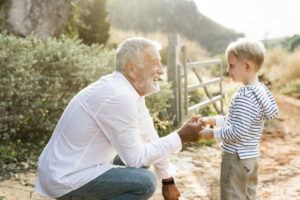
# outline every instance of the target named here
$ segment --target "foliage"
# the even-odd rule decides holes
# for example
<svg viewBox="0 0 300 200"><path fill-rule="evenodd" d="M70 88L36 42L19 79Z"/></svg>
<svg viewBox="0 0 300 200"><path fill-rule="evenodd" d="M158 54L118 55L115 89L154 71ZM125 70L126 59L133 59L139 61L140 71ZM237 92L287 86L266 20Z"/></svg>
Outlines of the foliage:
<svg viewBox="0 0 300 200"><path fill-rule="evenodd" d="M169 134L173 129L173 124L174 116L169 115L167 110L170 106L168 103L170 99L173 99L173 94L171 89L170 88L170 84L166 82L162 82L160 85L160 92L151 95L146 97L146 104L153 119L155 127L161 137L162 136Z"/></svg>
<svg viewBox="0 0 300 200"><path fill-rule="evenodd" d="M86 12L81 12L81 22L78 27L79 37L80 38L82 39L85 44L89 44L90 45L94 43L102 44L106 43L109 37L109 33L108 35L110 25L106 20L108 14L106 10L106 1L104 0L84 0L86 1L82 1L82 6L86 8Z"/></svg>
<svg viewBox="0 0 300 200"><path fill-rule="evenodd" d="M33 37L27 39L17 38L13 36L0 35L0 112L2 116L0 120L0 135L1 139L20 139L26 141L35 141L49 136L53 130L60 115L71 98L82 88L102 75L112 71L114 64L114 51L108 52L101 46L95 45L91 47L82 44L77 40L71 40L65 38L61 40L51 39L44 41L39 40Z"/></svg>
<svg viewBox="0 0 300 200"><path fill-rule="evenodd" d="M294 36L290 38L289 43L288 49L291 53L292 52L298 47L299 47L300 43L300 35L294 35Z"/></svg>
<svg viewBox="0 0 300 200"><path fill-rule="evenodd" d="M265 40L264 43L265 45L268 49L279 48L283 49L289 52L293 52L298 46L299 48L300 42L300 35L296 34L290 37L286 37L273 39Z"/></svg>
<svg viewBox="0 0 300 200"><path fill-rule="evenodd" d="M81 39L86 44L90 45L95 43L98 44L105 44L109 38L109 33L110 25L108 21L106 20L108 13L106 10L106 0L79 0L77 1L71 1L71 10L69 19L67 24L64 30L64 35L71 38L77 38Z"/></svg>
<svg viewBox="0 0 300 200"><path fill-rule="evenodd" d="M7 18L8 10L10 6L10 1L8 0L0 0L0 32L6 29L7 25L6 18Z"/></svg>
<svg viewBox="0 0 300 200"><path fill-rule="evenodd" d="M15 140L17 141L13 141L1 142L0 151L0 181L4 179L9 177L11 175L24 171L38 167L37 166L37 162L38 157L42 150L44 145L43 141L40 141L40 143L34 144L36 143L28 142L25 143L20 140Z"/></svg>

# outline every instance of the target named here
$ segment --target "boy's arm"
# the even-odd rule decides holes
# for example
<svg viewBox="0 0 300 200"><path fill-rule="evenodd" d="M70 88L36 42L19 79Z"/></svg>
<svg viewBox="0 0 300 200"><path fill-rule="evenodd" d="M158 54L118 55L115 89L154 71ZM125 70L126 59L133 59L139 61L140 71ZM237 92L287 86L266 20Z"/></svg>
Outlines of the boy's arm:
<svg viewBox="0 0 300 200"><path fill-rule="evenodd" d="M234 112L230 121L231 122L230 126L221 128L216 128L212 129L213 133L213 137L216 139L221 139L229 143L234 143L241 140L241 138L245 135L250 134L251 130L250 128L252 123L255 118L259 113L259 111L256 107L253 101L249 97L245 96L239 96L235 98L235 102L232 108L235 111L231 110L228 112Z"/></svg>
<svg viewBox="0 0 300 200"><path fill-rule="evenodd" d="M224 116L216 115L218 116L208 117L203 117L202 120L205 124L216 126L216 128L219 128L224 126L225 120L225 116ZM206 128L200 132L201 134L201 139L207 139L205 140L213 139L214 137L214 129L208 128ZM216 137L215 139L217 139Z"/></svg>
<svg viewBox="0 0 300 200"><path fill-rule="evenodd" d="M224 126L225 120L225 116L223 116L217 115L219 116L215 116L215 122L216 128L220 128Z"/></svg>

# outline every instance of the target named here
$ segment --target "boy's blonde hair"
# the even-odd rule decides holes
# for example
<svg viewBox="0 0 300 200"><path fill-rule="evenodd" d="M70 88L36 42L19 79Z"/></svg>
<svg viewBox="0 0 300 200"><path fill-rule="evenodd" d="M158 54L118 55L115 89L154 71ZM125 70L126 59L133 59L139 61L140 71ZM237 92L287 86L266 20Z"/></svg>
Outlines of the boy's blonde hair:
<svg viewBox="0 0 300 200"><path fill-rule="evenodd" d="M257 71L261 67L264 61L265 49L265 48L262 42L258 41L250 40L245 38L241 38L236 41L229 44L226 50L226 58L230 55L231 55L242 61L253 61L256 65L257 63Z"/></svg>

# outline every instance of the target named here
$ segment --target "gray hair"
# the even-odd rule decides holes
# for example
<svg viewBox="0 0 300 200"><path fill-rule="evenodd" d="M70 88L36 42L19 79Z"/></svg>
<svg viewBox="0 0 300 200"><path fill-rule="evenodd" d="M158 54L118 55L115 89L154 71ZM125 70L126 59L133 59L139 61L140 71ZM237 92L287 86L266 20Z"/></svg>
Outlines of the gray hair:
<svg viewBox="0 0 300 200"><path fill-rule="evenodd" d="M130 61L140 64L141 60L140 53L147 47L151 46L158 50L158 52L161 48L161 47L160 43L145 38L133 37L134 38L129 38L122 42L118 47L116 51L116 71L123 72L124 72L125 65Z"/></svg>
<svg viewBox="0 0 300 200"><path fill-rule="evenodd" d="M229 57L227 56L232 55L238 59L243 61L248 60L252 61L257 64L259 68L260 68L263 63L265 54L265 48L262 42L248 39L244 38L241 38L234 42L230 43L226 50L226 57Z"/></svg>

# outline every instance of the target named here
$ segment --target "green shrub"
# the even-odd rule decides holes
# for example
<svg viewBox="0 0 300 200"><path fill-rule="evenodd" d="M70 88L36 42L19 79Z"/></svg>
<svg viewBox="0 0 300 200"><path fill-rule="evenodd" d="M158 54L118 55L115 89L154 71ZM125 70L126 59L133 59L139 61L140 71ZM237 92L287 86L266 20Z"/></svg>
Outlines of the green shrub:
<svg viewBox="0 0 300 200"><path fill-rule="evenodd" d="M35 141L40 138L47 137L54 129L59 118L70 99L81 89L102 75L112 71L114 64L114 51L108 52L101 46L95 45L90 47L82 44L78 40L63 39L59 40L55 39L49 39L42 41L32 37L25 39L0 34L0 111L1 115L0 124L0 135L1 139L20 139L28 141Z"/></svg>
<svg viewBox="0 0 300 200"><path fill-rule="evenodd" d="M161 90L157 93L146 97L146 104L153 119L155 127L160 136L161 136L165 135L169 133L174 129L173 124L174 116L170 115L167 110L170 106L168 103L169 99L173 99L173 94L171 89L170 88L170 84L166 82L162 82L160 85Z"/></svg>

